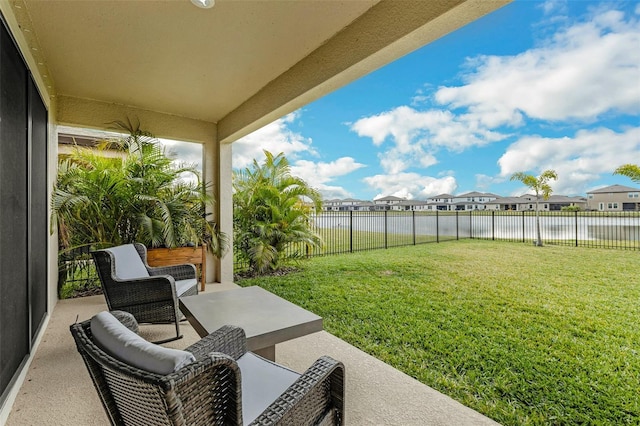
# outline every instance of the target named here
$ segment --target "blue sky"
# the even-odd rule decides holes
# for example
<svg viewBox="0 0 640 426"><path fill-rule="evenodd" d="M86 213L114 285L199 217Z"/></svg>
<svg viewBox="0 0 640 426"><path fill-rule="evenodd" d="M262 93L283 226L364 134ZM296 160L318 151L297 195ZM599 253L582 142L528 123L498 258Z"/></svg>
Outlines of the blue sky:
<svg viewBox="0 0 640 426"><path fill-rule="evenodd" d="M261 161L263 148L275 153L284 152L292 166L292 172L320 190L325 198L373 199L387 194L419 200L442 193L458 194L475 190L507 196L525 194L526 188L508 178L519 171L535 174L550 168L557 171L560 179L552 185L556 194L583 195L589 190L612 184L634 185L628 178L611 175L614 169L624 163L640 164L640 1L574 1L517 1L382 68L254 132L233 145L233 168L244 168L255 158Z"/></svg>

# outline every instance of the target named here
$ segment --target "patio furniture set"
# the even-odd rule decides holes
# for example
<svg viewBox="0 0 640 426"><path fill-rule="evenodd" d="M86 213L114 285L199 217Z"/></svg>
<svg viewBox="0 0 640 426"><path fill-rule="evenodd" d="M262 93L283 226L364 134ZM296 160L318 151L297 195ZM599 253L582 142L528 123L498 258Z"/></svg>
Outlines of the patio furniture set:
<svg viewBox="0 0 640 426"><path fill-rule="evenodd" d="M322 318L258 287L251 287L198 295L196 272L193 264L151 268L146 262L146 248L140 244L130 244L92 252L109 309L88 320L71 325L71 332L111 423L117 425L196 425L200 424L273 425L336 425L344 423L344 365L326 355L318 359L302 375L275 362L275 344L322 330ZM176 336L159 342L148 342L138 334L138 323L175 323ZM202 339L183 350L166 348L158 344L181 338L179 325L184 315Z"/></svg>

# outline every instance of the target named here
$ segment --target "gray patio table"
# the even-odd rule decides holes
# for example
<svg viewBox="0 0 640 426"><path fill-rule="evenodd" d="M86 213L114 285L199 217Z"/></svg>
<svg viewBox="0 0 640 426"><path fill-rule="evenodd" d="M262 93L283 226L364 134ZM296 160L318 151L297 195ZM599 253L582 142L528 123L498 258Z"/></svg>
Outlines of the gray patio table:
<svg viewBox="0 0 640 426"><path fill-rule="evenodd" d="M323 330L322 318L257 286L249 287L183 297L179 299L180 309L198 334L203 337L225 325L234 325L243 328L246 334L248 350L275 362L275 344Z"/></svg>

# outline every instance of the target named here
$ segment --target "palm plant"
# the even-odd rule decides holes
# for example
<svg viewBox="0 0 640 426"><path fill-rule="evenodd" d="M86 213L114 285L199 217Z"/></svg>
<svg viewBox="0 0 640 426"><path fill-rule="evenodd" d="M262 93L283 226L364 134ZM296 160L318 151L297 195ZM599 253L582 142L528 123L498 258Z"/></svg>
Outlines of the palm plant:
<svg viewBox="0 0 640 426"><path fill-rule="evenodd" d="M65 267L65 255L70 251L111 246L135 242L141 242L149 247L179 247L188 243L201 244L206 243L213 253L220 256L224 245L224 236L220 234L215 222L208 219L205 210L215 202L194 167L187 165L175 165L162 146L146 132L129 125L130 135L124 138L106 141L95 150L77 148L72 154L59 162L57 179L52 198L52 231L57 227L59 237L61 269ZM115 149L123 155L114 157L104 156L106 148ZM196 180L184 180L184 174L191 174Z"/></svg>
<svg viewBox="0 0 640 426"><path fill-rule="evenodd" d="M509 180L518 180L534 191L536 196L536 233L537 235L536 246L541 246L543 245L541 237L539 213L539 201L541 197L545 200L549 198L552 192L552 189L549 183L550 180L557 180L557 173L553 170L546 170L538 177L521 172L514 173Z"/></svg>
<svg viewBox="0 0 640 426"><path fill-rule="evenodd" d="M629 178L636 183L640 183L640 166L633 164L624 164L616 169L614 172L614 175L621 175L625 176Z"/></svg>
<svg viewBox="0 0 640 426"><path fill-rule="evenodd" d="M233 179L234 195L234 245L239 260L248 263L250 271L259 274L278 269L283 260L302 256L301 249L308 247L321 247L321 238L309 228L312 209L305 201L310 202L317 212L321 211L322 200L320 194L303 180L290 174L289 163L282 152L274 157L269 151L265 151L266 161L261 165L254 159L252 166L234 173Z"/></svg>

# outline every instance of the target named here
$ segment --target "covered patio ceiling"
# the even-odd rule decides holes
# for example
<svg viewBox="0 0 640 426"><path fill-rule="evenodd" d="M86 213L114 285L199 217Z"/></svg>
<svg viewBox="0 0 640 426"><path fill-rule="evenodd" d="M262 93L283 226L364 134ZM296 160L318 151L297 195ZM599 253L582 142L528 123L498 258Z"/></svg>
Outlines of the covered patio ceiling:
<svg viewBox="0 0 640 426"><path fill-rule="evenodd" d="M58 123L99 128L106 104L216 124L218 142L230 142L309 102L370 72L506 4L511 0L346 0L253 1L216 0L213 9L199 9L188 0L73 1L61 0L10 0L12 10L32 53L41 78L55 104ZM160 129L156 136L173 137Z"/></svg>

